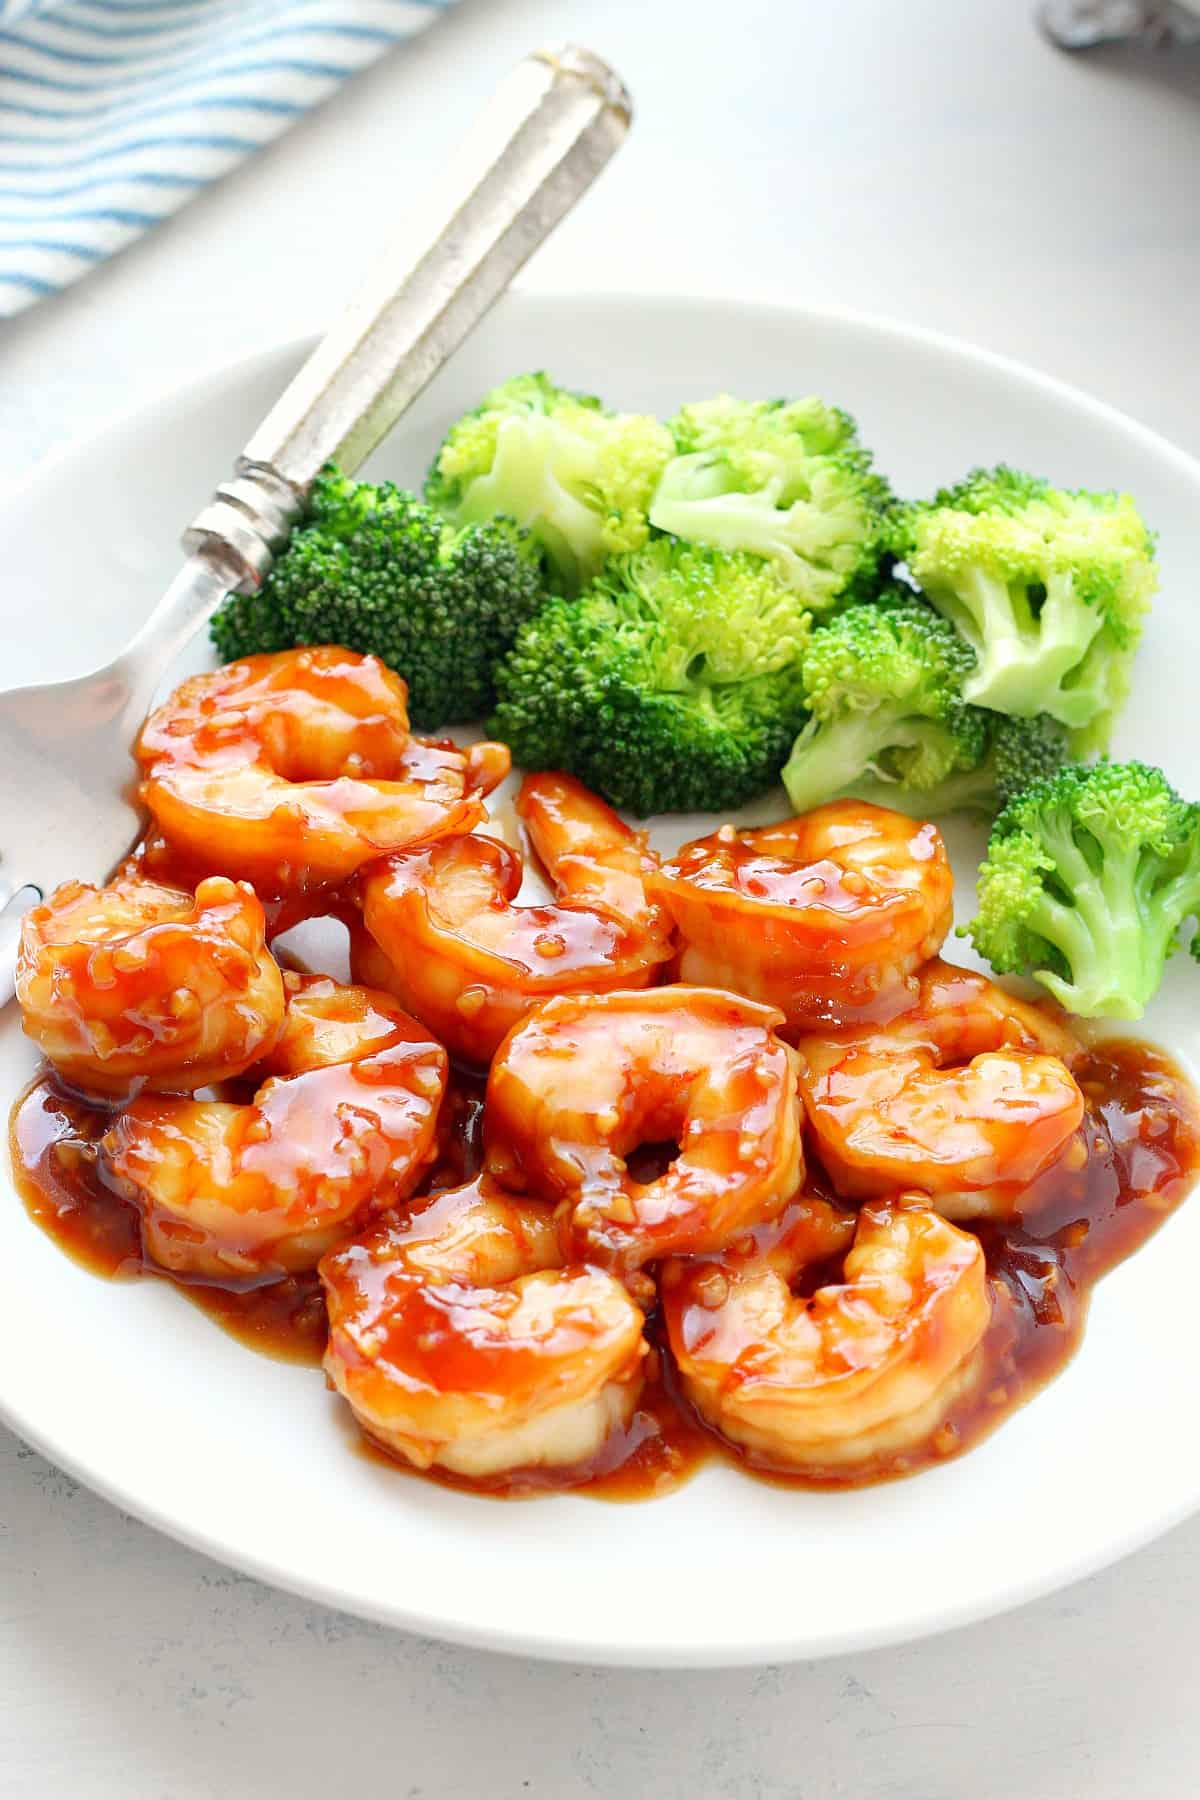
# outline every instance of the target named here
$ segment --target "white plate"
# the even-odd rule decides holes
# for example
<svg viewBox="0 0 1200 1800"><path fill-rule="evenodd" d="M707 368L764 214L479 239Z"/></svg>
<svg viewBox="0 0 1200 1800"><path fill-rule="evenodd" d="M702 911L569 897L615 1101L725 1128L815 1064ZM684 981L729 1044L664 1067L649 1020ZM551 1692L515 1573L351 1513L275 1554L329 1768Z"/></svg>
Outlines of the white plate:
<svg viewBox="0 0 1200 1800"><path fill-rule="evenodd" d="M909 1481L826 1495L772 1489L715 1464L667 1500L624 1507L568 1497L502 1505L409 1480L350 1452L344 1420L316 1373L254 1357L162 1283L106 1284L73 1265L39 1232L10 1190L1 1209L0 1413L19 1434L120 1505L196 1547L262 1577L364 1615L455 1640L548 1656L651 1665L719 1665L813 1656L899 1641L994 1613L1088 1572L1146 1541L1200 1504L1193 1271L1200 1257L1200 1198L1098 1288L1082 1352L1061 1378L972 1453ZM1033 373L941 339L851 318L688 300L548 298L514 294L496 311L376 458L376 470L415 484L444 426L498 378L540 365L619 404L662 412L723 387L751 396L819 392L849 407L899 491L919 493L979 462L1006 459L1074 485L1129 487L1161 535L1162 588L1117 749L1162 762L1185 790L1200 794L1200 607L1200 466L1123 417ZM52 460L0 514L6 683L74 674L110 655L127 636L175 567L175 539L298 362L294 345L204 380ZM1180 957L1145 1029L1194 1069L1200 1050L1200 971ZM11 1014L0 1027L0 1082L7 1105L34 1064ZM958 855L961 905L970 907L973 842Z"/></svg>

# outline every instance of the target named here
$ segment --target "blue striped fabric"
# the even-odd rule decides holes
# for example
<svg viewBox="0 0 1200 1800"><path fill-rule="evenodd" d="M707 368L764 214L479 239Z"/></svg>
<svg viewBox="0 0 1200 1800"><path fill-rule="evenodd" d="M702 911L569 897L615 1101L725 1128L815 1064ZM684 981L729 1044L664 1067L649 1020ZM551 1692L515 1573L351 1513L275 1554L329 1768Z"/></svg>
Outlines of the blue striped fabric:
<svg viewBox="0 0 1200 1800"><path fill-rule="evenodd" d="M0 317L9 316L75 280L178 208L191 196L276 137L347 78L426 26L452 0L0 0Z"/></svg>

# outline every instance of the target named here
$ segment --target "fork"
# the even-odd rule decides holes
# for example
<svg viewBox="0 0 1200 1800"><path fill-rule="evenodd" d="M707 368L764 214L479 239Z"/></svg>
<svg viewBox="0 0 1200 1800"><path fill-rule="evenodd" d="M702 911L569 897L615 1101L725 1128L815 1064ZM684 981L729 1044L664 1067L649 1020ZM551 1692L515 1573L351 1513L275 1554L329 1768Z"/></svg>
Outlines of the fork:
<svg viewBox="0 0 1200 1800"><path fill-rule="evenodd" d="M134 639L113 662L83 678L0 693L0 763L5 778L0 811L0 865L8 901L0 915L0 1005L11 995L21 913L66 878L108 876L144 828L136 803L131 744L171 661L230 591L260 586L323 465L333 460L348 474L359 466L508 285L527 259L588 188L624 139L632 116L629 96L618 76L595 53L572 46L532 54L517 65L488 103L446 175L254 433L229 479L183 534L187 560Z"/></svg>

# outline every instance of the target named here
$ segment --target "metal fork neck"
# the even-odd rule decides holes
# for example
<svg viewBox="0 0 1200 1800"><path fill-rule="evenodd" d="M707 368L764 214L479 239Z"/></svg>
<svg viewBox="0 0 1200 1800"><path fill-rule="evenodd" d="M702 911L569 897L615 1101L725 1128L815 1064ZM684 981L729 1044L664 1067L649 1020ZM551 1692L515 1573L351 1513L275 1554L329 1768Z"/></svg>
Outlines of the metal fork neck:
<svg viewBox="0 0 1200 1800"><path fill-rule="evenodd" d="M294 486L269 467L254 464L244 457L238 461L235 477L217 487L214 498L195 518L182 537L185 551L217 565L231 578L230 586L258 589L266 577L274 557L302 511L302 498Z"/></svg>

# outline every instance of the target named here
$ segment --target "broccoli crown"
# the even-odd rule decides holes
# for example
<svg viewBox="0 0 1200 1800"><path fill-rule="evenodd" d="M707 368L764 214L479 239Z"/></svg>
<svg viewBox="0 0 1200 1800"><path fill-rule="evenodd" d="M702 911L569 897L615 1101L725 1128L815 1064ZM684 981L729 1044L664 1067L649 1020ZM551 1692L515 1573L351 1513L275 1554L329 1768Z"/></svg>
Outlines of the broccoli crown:
<svg viewBox="0 0 1200 1800"><path fill-rule="evenodd" d="M793 807L802 812L868 779L924 793L983 762L989 744L989 717L961 700L962 682L973 665L972 654L956 633L921 597L896 587L872 603L851 604L813 631L802 661L804 692L811 717L798 737L782 775Z"/></svg>
<svg viewBox="0 0 1200 1800"><path fill-rule="evenodd" d="M375 654L407 679L411 720L421 728L480 718L493 703L493 667L513 641L517 628L544 600L536 560L522 534L507 519L454 531L427 505L389 483L356 483L329 467L314 483L308 520L295 531L258 593L231 595L212 619L211 636L223 660L303 644L337 643L359 652Z"/></svg>
<svg viewBox="0 0 1200 1800"><path fill-rule="evenodd" d="M812 610L824 610L843 598L872 590L887 546L886 515L892 498L886 481L874 471L848 414L816 398L793 401L747 402L723 395L682 408L671 423L676 453L663 472L650 511L653 526L693 542L769 557Z"/></svg>
<svg viewBox="0 0 1200 1800"><path fill-rule="evenodd" d="M994 824L979 881L979 914L966 930L978 950L1001 973L1032 974L1068 1009L1081 1015L1137 1019L1157 988L1180 928L1200 903L1200 809L1182 800L1160 770L1138 762L1065 765L1053 776L1035 781L1011 800Z"/></svg>
<svg viewBox="0 0 1200 1800"><path fill-rule="evenodd" d="M991 744L988 760L992 769L995 798L1001 809L1035 781L1049 778L1061 767L1067 756L1067 731L1058 721L1044 713L1028 719L990 714Z"/></svg>
<svg viewBox="0 0 1200 1800"><path fill-rule="evenodd" d="M642 815L670 810L718 810L738 805L773 784L804 714L800 660L810 621L796 593L763 561L656 537L639 551L614 559L582 596L554 598L524 627L497 673L498 705L490 726L526 768L567 768L615 803Z"/></svg>
<svg viewBox="0 0 1200 1800"><path fill-rule="evenodd" d="M437 454L425 482L425 498L456 525L480 522L504 514L529 530L543 554L548 582L566 592L575 592L594 576L609 556L639 548L648 536L647 511L657 480L673 449L670 434L660 421L648 415L618 413L605 408L598 398L558 387L544 372L519 376L490 391L477 408L453 425Z"/></svg>
<svg viewBox="0 0 1200 1800"><path fill-rule="evenodd" d="M934 605L952 622L975 651L977 665L964 684L965 699L1022 718L1046 712L1074 731L1074 749L1102 748L1128 691L1132 660L1156 581L1153 540L1129 495L1056 489L1044 480L1001 466L972 472L958 486L940 491L933 499L897 509L892 526L892 546Z"/></svg>

